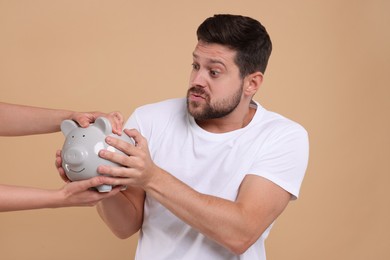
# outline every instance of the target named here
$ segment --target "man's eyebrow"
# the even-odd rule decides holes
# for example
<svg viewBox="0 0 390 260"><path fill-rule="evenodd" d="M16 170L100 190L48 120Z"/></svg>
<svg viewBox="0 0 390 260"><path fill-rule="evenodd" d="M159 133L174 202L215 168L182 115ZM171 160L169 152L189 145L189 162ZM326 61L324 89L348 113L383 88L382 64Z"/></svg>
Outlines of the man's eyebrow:
<svg viewBox="0 0 390 260"><path fill-rule="evenodd" d="M213 64L216 63L216 64L220 64L224 67L226 68L226 66L224 62L218 59L214 59L210 58L212 59L208 59L209 62ZM195 53L193 53L193 58L197 59L198 58L200 57Z"/></svg>

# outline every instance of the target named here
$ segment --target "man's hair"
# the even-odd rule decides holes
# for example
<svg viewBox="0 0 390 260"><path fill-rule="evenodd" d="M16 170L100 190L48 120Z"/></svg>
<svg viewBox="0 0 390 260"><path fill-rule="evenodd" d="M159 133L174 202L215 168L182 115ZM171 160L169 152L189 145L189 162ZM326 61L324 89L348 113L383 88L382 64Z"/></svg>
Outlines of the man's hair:
<svg viewBox="0 0 390 260"><path fill-rule="evenodd" d="M219 14L208 18L198 27L197 32L198 41L202 41L208 43L214 43L223 45L237 51L235 62L239 68L241 77L243 78L248 75L257 71L264 73L268 64L268 60L272 50L272 42L264 26L258 21L249 17L227 14Z"/></svg>

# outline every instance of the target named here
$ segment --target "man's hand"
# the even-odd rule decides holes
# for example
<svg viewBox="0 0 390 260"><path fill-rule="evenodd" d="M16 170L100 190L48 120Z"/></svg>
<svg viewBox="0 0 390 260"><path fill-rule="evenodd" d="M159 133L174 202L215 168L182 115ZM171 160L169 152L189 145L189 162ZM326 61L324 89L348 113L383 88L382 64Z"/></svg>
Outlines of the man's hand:
<svg viewBox="0 0 390 260"><path fill-rule="evenodd" d="M102 174L110 175L117 178L116 181L116 185L127 185L136 187L145 188L151 178L153 178L153 174L159 171L159 167L155 164L151 158L147 141L136 129L125 129L124 132L135 141L135 145L113 137L107 137L106 141L109 145L113 146L124 153L124 154L102 150L99 152L99 156L103 158L119 164L125 167L110 166L102 165L98 167L98 172Z"/></svg>

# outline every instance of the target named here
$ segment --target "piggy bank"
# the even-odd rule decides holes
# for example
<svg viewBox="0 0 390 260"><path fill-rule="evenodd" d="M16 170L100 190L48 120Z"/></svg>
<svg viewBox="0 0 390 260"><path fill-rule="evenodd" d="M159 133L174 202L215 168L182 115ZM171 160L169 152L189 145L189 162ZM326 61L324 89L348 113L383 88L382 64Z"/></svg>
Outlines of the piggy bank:
<svg viewBox="0 0 390 260"><path fill-rule="evenodd" d="M100 150L105 149L114 152L123 153L111 146L110 146L105 142L105 138L109 135L119 138L126 138L127 136L120 137L112 133L112 127L108 119L100 117L95 120L95 122L86 128L79 127L73 120L64 120L61 124L61 130L65 137L66 138L62 149L62 166L68 178L72 181L85 180L100 175L97 171L98 165L117 165L114 163L98 156ZM112 187L111 185L101 185L95 188L100 192L106 192L111 191ZM130 137L126 141L131 142Z"/></svg>

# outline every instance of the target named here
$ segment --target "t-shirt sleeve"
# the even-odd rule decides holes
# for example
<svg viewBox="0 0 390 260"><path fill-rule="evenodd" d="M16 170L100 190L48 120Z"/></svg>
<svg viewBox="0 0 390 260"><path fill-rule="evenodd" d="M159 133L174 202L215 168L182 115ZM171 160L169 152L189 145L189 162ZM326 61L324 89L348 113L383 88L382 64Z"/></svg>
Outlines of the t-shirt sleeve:
<svg viewBox="0 0 390 260"><path fill-rule="evenodd" d="M279 130L274 133L267 143L267 145L258 152L257 158L251 168L249 173L263 177L273 182L292 194L292 199L298 199L300 188L307 168L309 152L309 145L308 134L304 128L297 124Z"/></svg>
<svg viewBox="0 0 390 260"><path fill-rule="evenodd" d="M124 126L124 128L129 129L138 129L136 130L140 131L139 126L137 119L136 112L135 112L132 114L131 115L126 122Z"/></svg>
<svg viewBox="0 0 390 260"><path fill-rule="evenodd" d="M148 139L149 137L150 139L150 133L152 132L154 119L151 114L154 114L149 112L150 106L144 106L137 108L131 115L125 124L125 128L130 129L134 129L138 130L141 134L143 136Z"/></svg>

